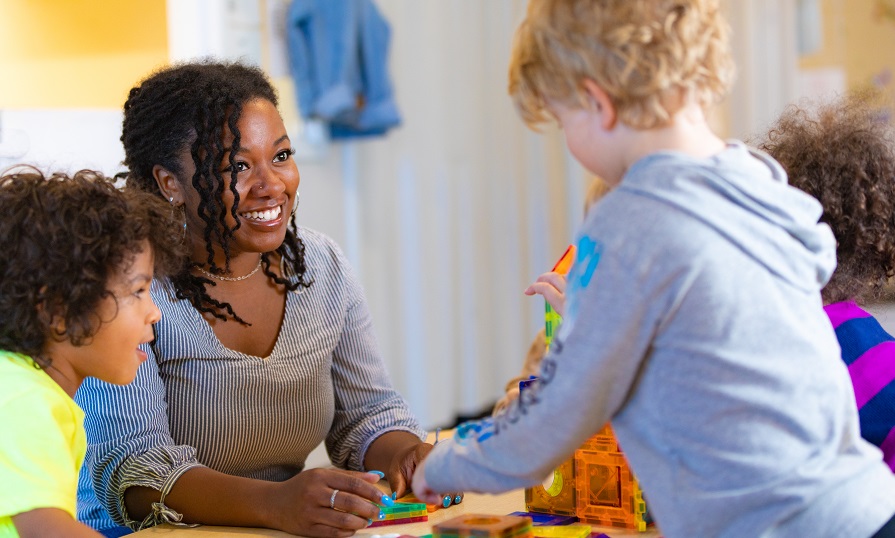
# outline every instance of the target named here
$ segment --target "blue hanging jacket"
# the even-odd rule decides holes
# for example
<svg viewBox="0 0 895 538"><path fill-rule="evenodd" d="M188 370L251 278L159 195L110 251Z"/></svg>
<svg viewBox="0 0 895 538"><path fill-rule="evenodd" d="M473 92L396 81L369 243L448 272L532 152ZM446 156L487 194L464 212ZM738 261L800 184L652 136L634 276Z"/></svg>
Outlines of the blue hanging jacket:
<svg viewBox="0 0 895 538"><path fill-rule="evenodd" d="M385 134L387 130L400 124L401 119L394 98L387 67L390 27L371 0L293 0L288 13L287 34L291 68L299 101L299 108L303 119L323 119L330 124L330 133L333 138L350 138Z"/></svg>

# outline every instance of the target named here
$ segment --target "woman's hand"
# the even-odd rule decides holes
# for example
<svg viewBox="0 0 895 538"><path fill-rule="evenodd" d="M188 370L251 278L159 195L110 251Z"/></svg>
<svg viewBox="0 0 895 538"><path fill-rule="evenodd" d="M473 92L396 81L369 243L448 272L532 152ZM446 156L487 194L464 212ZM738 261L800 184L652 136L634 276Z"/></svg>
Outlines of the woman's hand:
<svg viewBox="0 0 895 538"><path fill-rule="evenodd" d="M311 469L300 473L288 481L282 482L271 509L277 511L271 515L277 523L275 527L290 533L310 537L351 537L356 531L367 527L371 522L379 520L380 505L392 506L393 500L374 485L381 479L377 474L329 469Z"/></svg>
<svg viewBox="0 0 895 538"><path fill-rule="evenodd" d="M544 298L560 316L564 315L565 298L564 294L566 288L567 280L565 276L554 272L550 272L540 275L529 287L525 289L523 293L530 296L537 294L541 294Z"/></svg>
<svg viewBox="0 0 895 538"><path fill-rule="evenodd" d="M384 475L393 491L392 499L400 499L410 492L412 480L418 467L433 448L432 444L422 442L417 438L405 432L389 432L377 439L368 451L367 466L377 460L369 453L374 452L380 457L386 454L390 455L389 462L385 467L387 471ZM444 495L432 501L424 502L446 508L452 504L459 504L463 498L463 493L453 493Z"/></svg>
<svg viewBox="0 0 895 538"><path fill-rule="evenodd" d="M412 479L412 486L413 494L420 500L425 503L439 505L445 496L429 488L425 478L425 467L424 462L418 465Z"/></svg>
<svg viewBox="0 0 895 538"><path fill-rule="evenodd" d="M411 487L421 474L421 469L426 455L435 447L427 443L423 443L420 447L404 456L400 471L395 473L400 475L400 481L389 481L393 485L394 497L399 499L411 491ZM459 504L463 499L464 495L461 493L447 493L439 495L431 495L425 499L416 494L416 488L413 486L413 493L420 501L429 504L433 504L439 507L446 508L454 504ZM420 479L424 480L424 476Z"/></svg>
<svg viewBox="0 0 895 538"><path fill-rule="evenodd" d="M400 498L409 492L412 478L416 469L433 448L432 444L420 442L419 443L405 447L395 453L387 470L385 478L387 479L393 492L393 498Z"/></svg>

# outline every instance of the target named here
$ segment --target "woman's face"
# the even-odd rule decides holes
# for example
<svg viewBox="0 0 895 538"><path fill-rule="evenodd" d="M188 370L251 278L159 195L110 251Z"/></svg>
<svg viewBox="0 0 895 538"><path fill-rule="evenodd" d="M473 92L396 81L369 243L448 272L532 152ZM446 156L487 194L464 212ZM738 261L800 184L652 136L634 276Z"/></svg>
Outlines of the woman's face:
<svg viewBox="0 0 895 538"><path fill-rule="evenodd" d="M234 232L230 248L231 256L235 257L242 253L257 253L274 251L284 240L300 180L298 169L292 157L293 150L283 122L277 109L270 101L258 98L244 103L237 125L241 136L239 151L233 156L237 172L236 189L239 194L237 213L241 225ZM183 179L186 186L184 200L189 233L197 250L205 252L205 222L198 218L199 194L190 184L195 167L187 149L182 157ZM229 159L234 135L225 129L224 141L225 153L220 167L221 175L227 184L231 180L231 170ZM231 214L234 198L229 188L225 187L222 197L227 222L231 229L237 224Z"/></svg>

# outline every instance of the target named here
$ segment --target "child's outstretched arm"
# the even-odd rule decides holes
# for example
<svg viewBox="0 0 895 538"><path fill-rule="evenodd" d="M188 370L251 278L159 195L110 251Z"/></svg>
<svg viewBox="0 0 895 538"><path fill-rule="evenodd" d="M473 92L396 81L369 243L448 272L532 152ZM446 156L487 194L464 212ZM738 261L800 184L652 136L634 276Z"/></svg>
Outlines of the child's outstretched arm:
<svg viewBox="0 0 895 538"><path fill-rule="evenodd" d="M416 473L413 482L415 495L421 499L437 498L437 494L458 490L495 493L536 484L609 420L629 397L657 327L662 300L646 300L660 293L631 276L635 272L615 256L606 254L595 271L587 256L569 278L569 297L562 326L542 364L539 382L503 412L492 418L460 425L452 438L436 446Z"/></svg>
<svg viewBox="0 0 895 538"><path fill-rule="evenodd" d="M530 296L538 294L543 296L545 300L562 317L565 311L565 292L567 280L565 275L553 271L542 274L538 277L535 282L528 286L523 293Z"/></svg>

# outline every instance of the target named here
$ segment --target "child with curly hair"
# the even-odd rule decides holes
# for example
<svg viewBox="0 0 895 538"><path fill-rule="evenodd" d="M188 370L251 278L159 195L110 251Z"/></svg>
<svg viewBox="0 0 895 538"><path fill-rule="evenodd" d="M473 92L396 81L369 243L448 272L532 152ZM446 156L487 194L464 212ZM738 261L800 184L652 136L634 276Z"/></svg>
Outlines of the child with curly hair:
<svg viewBox="0 0 895 538"><path fill-rule="evenodd" d="M895 273L895 128L883 112L878 95L861 91L812 108L792 106L773 125L759 146L779 161L788 174L790 184L817 198L823 206L822 221L830 226L837 240L837 269L822 291L824 308L834 327L852 382L859 411L861 435L882 450L886 463L895 471L895 339L884 330L872 315L859 306L879 299L884 286Z"/></svg>
<svg viewBox="0 0 895 538"><path fill-rule="evenodd" d="M71 177L58 173L47 177L35 169L25 166L0 177L0 308L0 485L0 536L101 536L75 520L77 478L86 450L83 412L73 401L74 394L88 375L114 384L130 384L146 356L137 346L153 339L153 325L161 316L148 291L153 276L177 270L182 262L179 229L166 204L147 193L119 191L110 180L95 172L81 171Z"/></svg>

